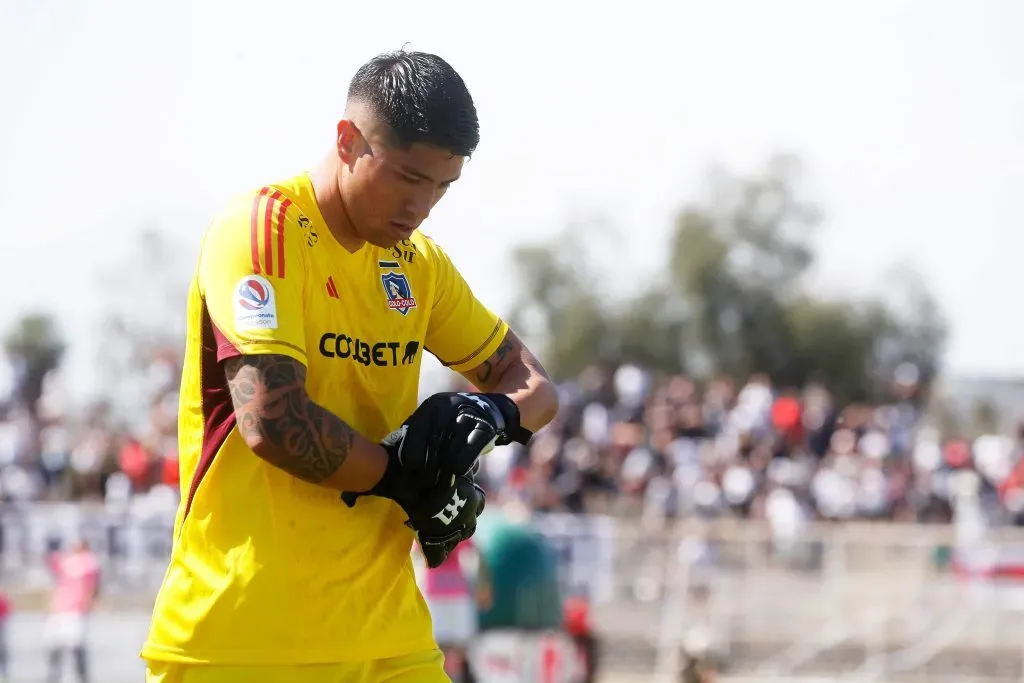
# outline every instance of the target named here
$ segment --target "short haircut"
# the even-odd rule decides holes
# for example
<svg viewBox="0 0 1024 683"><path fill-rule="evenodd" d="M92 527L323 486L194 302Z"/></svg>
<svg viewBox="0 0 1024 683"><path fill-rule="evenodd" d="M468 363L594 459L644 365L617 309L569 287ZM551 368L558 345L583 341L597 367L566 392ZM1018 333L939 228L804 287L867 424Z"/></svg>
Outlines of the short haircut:
<svg viewBox="0 0 1024 683"><path fill-rule="evenodd" d="M429 53L398 51L377 55L358 69L349 85L348 100L364 102L390 129L397 147L406 149L416 143L425 143L447 150L457 156L471 156L479 142L479 124L474 102L461 76L442 58Z"/></svg>

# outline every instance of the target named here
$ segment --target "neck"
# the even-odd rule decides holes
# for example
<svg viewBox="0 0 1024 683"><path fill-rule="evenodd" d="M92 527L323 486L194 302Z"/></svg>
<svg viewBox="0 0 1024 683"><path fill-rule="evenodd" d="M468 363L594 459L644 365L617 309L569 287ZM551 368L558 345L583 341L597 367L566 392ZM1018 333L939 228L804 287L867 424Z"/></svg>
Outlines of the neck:
<svg viewBox="0 0 1024 683"><path fill-rule="evenodd" d="M330 232L337 242L350 252L358 251L366 242L357 233L348 214L340 190L340 171L338 157L334 154L329 154L322 163L313 170L310 175L317 204Z"/></svg>

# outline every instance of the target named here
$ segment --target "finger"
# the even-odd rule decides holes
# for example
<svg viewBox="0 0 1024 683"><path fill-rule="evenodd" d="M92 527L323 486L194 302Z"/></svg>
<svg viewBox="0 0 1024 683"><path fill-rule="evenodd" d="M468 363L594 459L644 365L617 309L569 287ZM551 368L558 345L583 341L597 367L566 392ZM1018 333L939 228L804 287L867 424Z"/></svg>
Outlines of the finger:
<svg viewBox="0 0 1024 683"><path fill-rule="evenodd" d="M411 471L418 471L430 474L428 450L434 429L432 420L427 419L410 421L402 437L402 441L399 453L399 459L403 466Z"/></svg>
<svg viewBox="0 0 1024 683"><path fill-rule="evenodd" d="M429 568L435 569L441 565L447 558L447 553L442 546L434 545L421 545L422 552L425 560Z"/></svg>
<svg viewBox="0 0 1024 683"><path fill-rule="evenodd" d="M451 442L453 447L457 449L447 462L452 472L459 475L470 473L479 458L496 437L496 433L491 425L485 421L468 414L462 414L456 420L457 430Z"/></svg>
<svg viewBox="0 0 1024 683"><path fill-rule="evenodd" d="M484 510L486 505L486 493L470 476L460 476L457 491L466 499L468 509L474 512L472 519L480 516Z"/></svg>
<svg viewBox="0 0 1024 683"><path fill-rule="evenodd" d="M422 552L428 563L431 568L435 568L443 564L454 548L462 538L461 529L457 532L443 537L430 537L426 538L420 535L419 539Z"/></svg>
<svg viewBox="0 0 1024 683"><path fill-rule="evenodd" d="M479 500L476 513L478 517L482 514L486 506L486 496L484 490L474 482L473 485L478 495Z"/></svg>

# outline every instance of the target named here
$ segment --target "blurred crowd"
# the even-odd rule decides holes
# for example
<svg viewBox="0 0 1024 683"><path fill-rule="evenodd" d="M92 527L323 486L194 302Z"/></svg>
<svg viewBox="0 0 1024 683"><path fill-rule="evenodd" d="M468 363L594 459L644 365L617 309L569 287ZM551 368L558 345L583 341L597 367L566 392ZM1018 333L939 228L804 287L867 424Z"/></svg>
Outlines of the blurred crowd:
<svg viewBox="0 0 1024 683"><path fill-rule="evenodd" d="M98 399L82 407L70 405L59 372L47 376L34 419L26 407L0 395L0 497L4 502L80 500L102 502L129 501L140 494L166 498L177 495L178 479L177 441L177 417L181 359L175 349L156 349L133 377L119 388L120 404Z"/></svg>
<svg viewBox="0 0 1024 683"><path fill-rule="evenodd" d="M701 386L685 376L658 378L643 368L628 364L610 369L588 368L577 380L562 385L562 410L556 422L539 434L528 449L510 445L486 460L490 487L501 499L517 499L536 510L582 512L586 511L638 516L654 522L683 516L757 518L794 529L807 522L860 519L926 523L950 522L957 495L971 495L992 525L1024 522L1024 471L1018 471L1023 439L998 434L942 439L914 399L918 390L914 368L904 368L893 385L891 401L880 405L839 405L826 387L780 388L759 374L740 384L720 378Z"/></svg>
<svg viewBox="0 0 1024 683"><path fill-rule="evenodd" d="M997 434L941 439L915 400L918 389L913 372L893 383L892 400L881 405L839 405L825 386L779 387L758 374L739 384L723 378L700 384L684 376L661 377L633 364L585 370L576 380L560 384L562 409L556 421L539 433L529 447L501 446L485 459L484 482L498 501L516 500L537 511L598 512L658 521L685 516L732 516L763 519L791 526L814 520L870 519L939 523L951 521L954 496L968 489L992 524L1024 523L1024 466L1021 461L1023 438ZM39 408L39 424L34 429L26 410L0 397L0 495L4 501L53 500L123 501L143 497L159 498L170 507L178 485L176 427L180 358L174 349L157 349L123 394L122 406L98 402L81 411L68 410L57 375L48 380Z"/></svg>

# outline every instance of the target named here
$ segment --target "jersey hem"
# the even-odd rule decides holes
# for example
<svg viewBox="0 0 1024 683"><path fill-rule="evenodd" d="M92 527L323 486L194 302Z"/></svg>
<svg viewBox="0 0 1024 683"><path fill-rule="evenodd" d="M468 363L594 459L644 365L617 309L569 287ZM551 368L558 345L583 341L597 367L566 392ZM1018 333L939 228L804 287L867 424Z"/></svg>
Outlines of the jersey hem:
<svg viewBox="0 0 1024 683"><path fill-rule="evenodd" d="M221 362L229 358L247 355L267 355L274 354L287 356L298 361L304 365L308 365L308 360L304 351L294 344L278 340L260 340L246 342L222 344L217 347L218 358Z"/></svg>
<svg viewBox="0 0 1024 683"><path fill-rule="evenodd" d="M291 652L276 650L272 651L275 656L268 657L268 650L187 650L148 644L142 648L139 656L142 660L191 664L292 666L296 665L345 663L394 658L421 652L436 650L437 646L433 639L424 639L396 645L386 648L352 647L352 655L340 654L336 650L324 651L320 650Z"/></svg>

